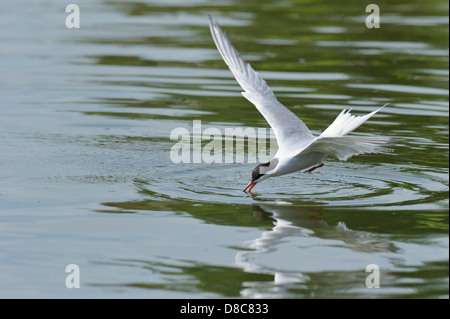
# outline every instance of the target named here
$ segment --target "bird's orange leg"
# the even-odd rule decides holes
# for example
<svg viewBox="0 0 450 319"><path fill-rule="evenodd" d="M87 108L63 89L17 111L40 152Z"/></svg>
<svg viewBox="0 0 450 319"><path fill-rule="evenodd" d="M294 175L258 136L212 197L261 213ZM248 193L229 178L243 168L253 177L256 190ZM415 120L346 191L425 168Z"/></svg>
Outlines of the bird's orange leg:
<svg viewBox="0 0 450 319"><path fill-rule="evenodd" d="M321 164L317 166L313 167L305 172L310 173L312 172L316 169L324 166L323 162L322 164Z"/></svg>

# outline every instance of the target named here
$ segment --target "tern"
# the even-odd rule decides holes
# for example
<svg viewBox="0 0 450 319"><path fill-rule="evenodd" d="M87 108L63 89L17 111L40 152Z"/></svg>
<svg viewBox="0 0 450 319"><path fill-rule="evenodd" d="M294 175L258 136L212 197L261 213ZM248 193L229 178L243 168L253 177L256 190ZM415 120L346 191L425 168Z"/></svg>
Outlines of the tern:
<svg viewBox="0 0 450 319"><path fill-rule="evenodd" d="M256 184L270 177L288 174L307 168L312 167L306 171L310 173L324 165L323 161L327 156L331 156L339 160L344 161L355 155L370 153L391 152L389 146L393 146L396 139L392 137L378 136L346 136L381 110L384 106L364 116L355 116L345 109L339 114L332 124L317 137L313 135L301 119L279 102L273 92L262 77L247 63L243 59L231 42L227 35L213 18L209 15L209 24L212 37L221 56L244 91L242 95L254 105L266 120L273 130L279 148L273 159L266 163L260 164L253 169L250 183L245 187L244 192L250 192Z"/></svg>

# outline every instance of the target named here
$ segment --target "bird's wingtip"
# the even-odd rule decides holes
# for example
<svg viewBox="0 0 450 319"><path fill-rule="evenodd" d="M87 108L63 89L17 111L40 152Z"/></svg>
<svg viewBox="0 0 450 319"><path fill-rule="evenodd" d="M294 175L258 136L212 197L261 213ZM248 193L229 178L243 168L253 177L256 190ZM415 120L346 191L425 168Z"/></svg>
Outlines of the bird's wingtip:
<svg viewBox="0 0 450 319"><path fill-rule="evenodd" d="M208 14L209 22L210 26L217 26L218 24L217 20L215 20L211 14Z"/></svg>
<svg viewBox="0 0 450 319"><path fill-rule="evenodd" d="M389 105L391 103L385 103L385 104L376 110L375 112L377 112L381 110L385 107Z"/></svg>

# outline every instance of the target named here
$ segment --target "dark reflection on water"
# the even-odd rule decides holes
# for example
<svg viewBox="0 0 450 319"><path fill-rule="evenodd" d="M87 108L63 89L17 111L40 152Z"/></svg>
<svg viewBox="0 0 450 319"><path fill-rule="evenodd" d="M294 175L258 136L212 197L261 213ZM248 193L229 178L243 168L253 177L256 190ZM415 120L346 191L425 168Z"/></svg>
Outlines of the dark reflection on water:
<svg viewBox="0 0 450 319"><path fill-rule="evenodd" d="M200 205L192 204L192 208L181 207L175 202L164 202L158 205L151 200L138 203L104 203L108 207L115 207L116 212L137 212L186 210L191 212L192 216L205 222L223 227L254 227L258 229L256 238L249 239L238 246L225 247L235 254L234 265L220 266L189 259L175 259L157 255L154 260L121 259L104 263L109 268L142 269L158 275L157 282L147 281L132 281L113 284L92 281L88 284L93 287L132 288L193 293L208 293L214 296L261 298L338 298L353 297L362 298L397 297L436 297L445 295L445 279L448 274L448 263L431 260L427 251L434 245L434 253L445 254L447 242L443 232L438 236L423 237L424 229L417 229L410 234L395 234L395 229L415 226L404 226L405 214L392 218L393 213L385 213L316 207L301 207L284 204L274 205L216 205L213 213L211 205ZM368 264L376 264L382 269L380 290L368 289L365 284L368 274L365 269ZM427 278L419 278L421 273L427 273Z"/></svg>

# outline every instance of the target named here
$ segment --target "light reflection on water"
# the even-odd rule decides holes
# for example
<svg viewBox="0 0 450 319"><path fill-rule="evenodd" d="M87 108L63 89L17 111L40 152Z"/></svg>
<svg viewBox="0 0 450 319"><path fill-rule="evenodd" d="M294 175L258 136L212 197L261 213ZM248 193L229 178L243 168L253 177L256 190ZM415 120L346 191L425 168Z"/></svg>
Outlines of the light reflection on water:
<svg viewBox="0 0 450 319"><path fill-rule="evenodd" d="M362 156L343 162L331 160L313 174L298 173L265 181L255 188L253 197L242 193L254 164L172 164L168 153L175 142L169 139L171 130L178 127L192 128L192 121L199 118L206 127L268 127L263 118L240 94L240 89L214 47L207 25L208 3L171 1L118 2L114 4L79 0L77 4L82 8L81 30L67 30L64 26L64 6L50 2L44 8L37 4L19 10L13 1L3 1L0 12L2 73L0 194L2 239L0 261L0 296L5 297L243 297L331 298L336 297L448 297L448 13L438 4L429 6L417 3L408 13L395 6L385 8L381 29L370 33L362 27L364 19L356 5L341 7L342 21L327 9L327 2L299 6L286 2L284 6L254 4L240 9L227 2L218 3L213 13L245 58L264 76L282 102L301 117L316 135L322 132L343 108L351 107L356 114L364 114L385 103L390 105L354 134L385 134L404 138L393 154ZM81 265L83 289L70 293L64 286L64 267L72 262ZM378 263L383 273L380 289L375 292L364 287L366 264Z"/></svg>

